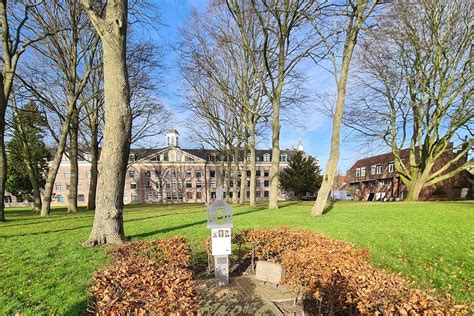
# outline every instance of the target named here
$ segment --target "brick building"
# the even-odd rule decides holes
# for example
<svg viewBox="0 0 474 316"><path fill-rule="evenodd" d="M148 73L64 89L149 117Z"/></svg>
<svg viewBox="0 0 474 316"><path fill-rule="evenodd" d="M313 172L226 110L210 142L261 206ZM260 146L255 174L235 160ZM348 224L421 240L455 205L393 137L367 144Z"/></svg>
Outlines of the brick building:
<svg viewBox="0 0 474 316"><path fill-rule="evenodd" d="M390 152L379 155L357 160L351 168L347 172L347 181L349 185L348 189L358 200L403 200L406 196L407 190L395 169L393 152ZM419 200L427 200L440 197L433 195L433 192L441 187L445 194L444 198L453 199L469 198L472 194L472 174L467 170L459 173L453 177L429 187L424 188L420 194ZM456 154L453 150L447 153L435 163L434 170L442 166ZM399 152L402 159L406 164L409 156L409 149L404 149ZM467 160L467 155L464 159L460 159L459 163L463 163Z"/></svg>
<svg viewBox="0 0 474 316"><path fill-rule="evenodd" d="M179 134L175 129L167 130L166 137L168 146L164 148L131 150L126 176L124 196L124 203L205 203L211 201L215 196L221 175L223 158L217 151L208 149L184 149L179 146ZM271 149L267 150L256 150L256 200L263 200L269 197L271 157ZM64 156L55 183L52 205L67 205L67 200L69 185L70 166L68 159ZM84 159L80 159L79 168L78 205L87 205L90 176L90 163ZM239 182L236 188L232 182L229 189L229 199L236 193L240 198L240 183L245 180L247 198L249 197L250 171L239 172ZM280 168L282 169L286 167L295 150L282 150L280 157ZM288 198L285 193L279 192L279 199L284 200ZM243 159L239 159L238 163L242 169ZM232 180L233 170L231 174Z"/></svg>

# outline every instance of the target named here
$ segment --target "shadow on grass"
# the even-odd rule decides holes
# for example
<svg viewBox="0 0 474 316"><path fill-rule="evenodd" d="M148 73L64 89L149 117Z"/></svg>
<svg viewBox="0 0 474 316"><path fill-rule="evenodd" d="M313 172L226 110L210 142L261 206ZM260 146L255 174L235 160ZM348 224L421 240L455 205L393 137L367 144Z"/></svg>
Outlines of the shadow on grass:
<svg viewBox="0 0 474 316"><path fill-rule="evenodd" d="M330 201L326 207L324 209L322 215L324 215L328 213L333 210L334 204L338 201Z"/></svg>
<svg viewBox="0 0 474 316"><path fill-rule="evenodd" d="M128 236L130 238L143 238L159 234L162 234L177 230L183 229L207 223L207 219L203 220L202 220L189 223L177 226L169 227L149 232L142 233ZM260 211L266 209L266 208L262 206L245 212L241 212L234 214L234 217L248 214Z"/></svg>

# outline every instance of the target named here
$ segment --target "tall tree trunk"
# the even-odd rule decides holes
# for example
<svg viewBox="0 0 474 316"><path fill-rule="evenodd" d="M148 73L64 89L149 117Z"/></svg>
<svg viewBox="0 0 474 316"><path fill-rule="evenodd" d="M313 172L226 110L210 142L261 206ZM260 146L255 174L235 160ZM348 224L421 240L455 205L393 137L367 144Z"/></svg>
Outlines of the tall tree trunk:
<svg viewBox="0 0 474 316"><path fill-rule="evenodd" d="M88 0L82 0L92 22L103 43L104 85L105 113L104 136L104 144L99 162L99 171L97 191L96 208L93 227L87 245L118 244L124 242L123 209L123 199L125 179L131 139L131 115L129 89L126 59L126 48L127 16L128 4L126 0L111 0L106 2L106 17L102 18L96 15Z"/></svg>
<svg viewBox="0 0 474 316"><path fill-rule="evenodd" d="M68 133L71 116L71 111L69 111L61 127L59 139L56 152L52 162L51 162L49 171L45 186L43 197L43 201L41 211L41 216L48 216L50 212L51 204L51 199L54 187L55 180L59 169L64 152L66 144Z"/></svg>
<svg viewBox="0 0 474 316"><path fill-rule="evenodd" d="M96 206L97 181L98 171L99 150L98 145L98 125L94 123L91 129L92 136L90 152L91 156L91 164L89 184L88 201L87 210L95 210Z"/></svg>
<svg viewBox="0 0 474 316"><path fill-rule="evenodd" d="M255 151L256 147L255 134L255 125L253 121L253 115L251 115L250 119L251 121L249 125L250 146L250 184L249 188L250 192L250 206L253 207L256 205L256 155Z"/></svg>
<svg viewBox="0 0 474 316"><path fill-rule="evenodd" d="M280 97L275 96L272 103L273 112L272 121L272 151L270 177L269 205L269 209L278 209L278 197L279 177L280 155L279 138L280 140L280 122L279 118L280 104Z"/></svg>
<svg viewBox="0 0 474 316"><path fill-rule="evenodd" d="M78 210L77 196L78 192L78 142L78 123L79 125L78 110L75 104L74 107L71 119L71 123L69 131L70 143L69 157L70 163L70 176L68 202L68 213L76 213Z"/></svg>
<svg viewBox="0 0 474 316"><path fill-rule="evenodd" d="M229 144L229 148L226 153L227 161L225 169L225 201L228 202L230 201L229 196L230 189L231 169L231 163L232 165L231 156L231 149Z"/></svg>
<svg viewBox="0 0 474 316"><path fill-rule="evenodd" d="M337 170L337 166L340 154L340 133L341 125L345 102L348 75L350 62L355 43L355 39L348 42L344 50L340 75L340 79L337 83L337 94L338 92L333 120L330 155L326 167L326 171L323 177L322 183L317 195L317 198L313 206L311 213L314 216L318 216L322 214L327 204L328 197L332 187Z"/></svg>
<svg viewBox="0 0 474 316"><path fill-rule="evenodd" d="M5 221L5 216L4 211L5 205L4 201L7 176L7 162L5 140L4 141L5 133L5 114L7 105L7 101L3 92L3 89L1 89L0 96L0 157L0 222Z"/></svg>
<svg viewBox="0 0 474 316"><path fill-rule="evenodd" d="M240 143L238 143L235 148L234 151L234 158L233 173L234 171L233 178L233 185L232 190L233 194L232 199L232 203L237 203L238 201L238 177L239 165L240 147Z"/></svg>
<svg viewBox="0 0 474 316"><path fill-rule="evenodd" d="M247 141L244 146L243 157L243 162L240 180L241 184L240 185L240 196L239 203L240 205L244 204L246 196L246 181L247 167L248 163L247 160L248 150L248 146Z"/></svg>

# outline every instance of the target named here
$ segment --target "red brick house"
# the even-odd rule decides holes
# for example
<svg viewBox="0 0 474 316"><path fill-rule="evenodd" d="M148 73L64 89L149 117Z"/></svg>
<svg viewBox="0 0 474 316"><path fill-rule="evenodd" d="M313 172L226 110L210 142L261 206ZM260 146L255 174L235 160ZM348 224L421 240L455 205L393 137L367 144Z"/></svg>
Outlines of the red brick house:
<svg viewBox="0 0 474 316"><path fill-rule="evenodd" d="M406 196L406 188L395 169L393 152L383 154L357 160L354 164L347 172L347 181L349 185L348 189L356 199L373 201L374 200L403 200ZM472 196L472 174L466 170L449 179L436 184L430 187L424 188L420 194L419 200L425 200L441 198L454 199L465 199ZM444 165L444 162L450 160L457 153L451 152L446 155L435 164L435 168ZM406 162L409 156L409 149L403 149L400 153L402 160ZM460 159L459 163L464 163L467 158L465 159ZM435 191L445 193L437 196Z"/></svg>

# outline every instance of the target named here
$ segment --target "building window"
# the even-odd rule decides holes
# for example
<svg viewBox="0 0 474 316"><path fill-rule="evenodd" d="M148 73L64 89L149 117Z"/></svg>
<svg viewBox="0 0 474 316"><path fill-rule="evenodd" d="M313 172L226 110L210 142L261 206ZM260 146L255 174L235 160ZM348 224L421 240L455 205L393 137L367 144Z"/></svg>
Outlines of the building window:
<svg viewBox="0 0 474 316"><path fill-rule="evenodd" d="M361 170L361 177L365 177L366 173L366 167L362 167Z"/></svg>
<svg viewBox="0 0 474 316"><path fill-rule="evenodd" d="M158 201L162 201L163 199L163 195L160 191L158 194L157 192L157 199Z"/></svg>
<svg viewBox="0 0 474 316"><path fill-rule="evenodd" d="M186 176L187 178L191 178L192 176L192 171L191 170L187 170L186 172Z"/></svg>
<svg viewBox="0 0 474 316"><path fill-rule="evenodd" d="M169 158L168 153L164 153L163 156L163 161L169 161Z"/></svg>
<svg viewBox="0 0 474 316"><path fill-rule="evenodd" d="M55 189L58 190L62 190L62 184L60 183L56 183L55 185Z"/></svg>
<svg viewBox="0 0 474 316"><path fill-rule="evenodd" d="M256 186L258 189L261 185L261 182L262 181L258 180L256 182Z"/></svg>
<svg viewBox="0 0 474 316"><path fill-rule="evenodd" d="M215 177L214 179L210 179L210 188L212 189L216 189L217 185Z"/></svg>
<svg viewBox="0 0 474 316"><path fill-rule="evenodd" d="M257 191L255 192L256 194L256 198L260 198L261 196L261 191Z"/></svg>
<svg viewBox="0 0 474 316"><path fill-rule="evenodd" d="M12 197L10 196L5 196L4 199L4 203L12 203Z"/></svg>
<svg viewBox="0 0 474 316"><path fill-rule="evenodd" d="M144 172L144 174L146 178L150 178L151 176L151 171L147 170Z"/></svg>
<svg viewBox="0 0 474 316"><path fill-rule="evenodd" d="M192 188L192 182L191 181L187 181L186 184L186 188Z"/></svg>
<svg viewBox="0 0 474 316"><path fill-rule="evenodd" d="M201 188L202 186L201 182L199 179L196 183L196 188Z"/></svg>
<svg viewBox="0 0 474 316"><path fill-rule="evenodd" d="M24 200L22 196L21 195L16 197L16 202L18 203L22 203Z"/></svg>
<svg viewBox="0 0 474 316"><path fill-rule="evenodd" d="M266 162L270 162L270 155L271 154L267 153L263 155L263 161Z"/></svg>
<svg viewBox="0 0 474 316"><path fill-rule="evenodd" d="M247 170L246 175L248 177L252 176L251 175L251 171L249 170Z"/></svg>
<svg viewBox="0 0 474 316"><path fill-rule="evenodd" d="M146 202L153 202L153 194L151 193L147 193L146 196Z"/></svg>
<svg viewBox="0 0 474 316"><path fill-rule="evenodd" d="M287 154L282 154L280 157L281 162L287 162L287 158L288 158Z"/></svg>
<svg viewBox="0 0 474 316"><path fill-rule="evenodd" d="M131 196L131 201L133 202L137 202L138 200L138 194L136 193L132 193Z"/></svg>
<svg viewBox="0 0 474 316"><path fill-rule="evenodd" d="M82 182L79 182L78 185L78 190L82 190L83 189L83 185Z"/></svg>
<svg viewBox="0 0 474 316"><path fill-rule="evenodd" d="M270 170L266 169L264 171L264 177L269 177L269 171Z"/></svg>
<svg viewBox="0 0 474 316"><path fill-rule="evenodd" d="M129 173L129 177L134 178L135 176L135 171L133 170L131 170L127 173Z"/></svg>
<svg viewBox="0 0 474 316"><path fill-rule="evenodd" d="M166 182L165 185L166 188L169 189L171 188L171 184L168 182Z"/></svg>
<svg viewBox="0 0 474 316"><path fill-rule="evenodd" d="M193 198L193 193L191 192L187 192L186 195L186 199L188 200L192 200Z"/></svg>
<svg viewBox="0 0 474 316"><path fill-rule="evenodd" d="M375 175L376 173L376 165L372 165L371 168L371 175Z"/></svg>
<svg viewBox="0 0 474 316"><path fill-rule="evenodd" d="M381 164L380 164L376 166L376 171L378 175L381 174L382 174L383 170L383 168Z"/></svg>
<svg viewBox="0 0 474 316"><path fill-rule="evenodd" d="M195 176L198 178L199 178L203 175L202 174L200 170L196 170L195 172Z"/></svg>
<svg viewBox="0 0 474 316"><path fill-rule="evenodd" d="M133 189L137 189L137 184L133 182L131 183L130 184L130 188Z"/></svg>
<svg viewBox="0 0 474 316"><path fill-rule="evenodd" d="M124 193L123 197L123 201L125 204L128 200L128 197L126 193Z"/></svg>
<svg viewBox="0 0 474 316"><path fill-rule="evenodd" d="M357 168L356 171L355 175L356 177L360 177L360 168Z"/></svg>
<svg viewBox="0 0 474 316"><path fill-rule="evenodd" d="M60 202L64 202L64 196L62 194L58 194L60 195L57 195L57 201ZM10 198L11 200L11 197Z"/></svg>
<svg viewBox="0 0 474 316"><path fill-rule="evenodd" d="M391 161L388 166L388 172L392 173L393 171L394 173L394 163L395 162Z"/></svg>
<svg viewBox="0 0 474 316"><path fill-rule="evenodd" d="M84 194L78 194L78 201L80 202L84 202L85 201L85 197Z"/></svg>
<svg viewBox="0 0 474 316"><path fill-rule="evenodd" d="M264 187L269 187L269 180L265 180L264 183Z"/></svg>
<svg viewBox="0 0 474 316"><path fill-rule="evenodd" d="M167 192L167 200L171 200L172 199L172 195L171 192Z"/></svg>
<svg viewBox="0 0 474 316"><path fill-rule="evenodd" d="M261 172L258 168L258 170L256 170L256 176L259 177L261 176Z"/></svg>
<svg viewBox="0 0 474 316"><path fill-rule="evenodd" d="M210 177L213 178L214 178L216 174L215 170L210 170Z"/></svg>
<svg viewBox="0 0 474 316"><path fill-rule="evenodd" d="M145 186L146 189L152 189L152 185L151 181L146 181Z"/></svg>
<svg viewBox="0 0 474 316"><path fill-rule="evenodd" d="M175 190L177 189L177 183L176 182L172 182L172 189Z"/></svg>
<svg viewBox="0 0 474 316"><path fill-rule="evenodd" d="M196 199L202 199L202 192L196 192Z"/></svg>
<svg viewBox="0 0 474 316"><path fill-rule="evenodd" d="M135 154L130 154L129 157L129 161L133 162L134 160L135 162Z"/></svg>
<svg viewBox="0 0 474 316"><path fill-rule="evenodd" d="M264 198L269 198L269 191L264 191Z"/></svg>
<svg viewBox="0 0 474 316"><path fill-rule="evenodd" d="M157 181L156 184L156 189L161 189L162 187L162 186L160 181Z"/></svg>
<svg viewBox="0 0 474 316"><path fill-rule="evenodd" d="M69 190L70 188L70 184L68 183L66 183L66 190Z"/></svg>

